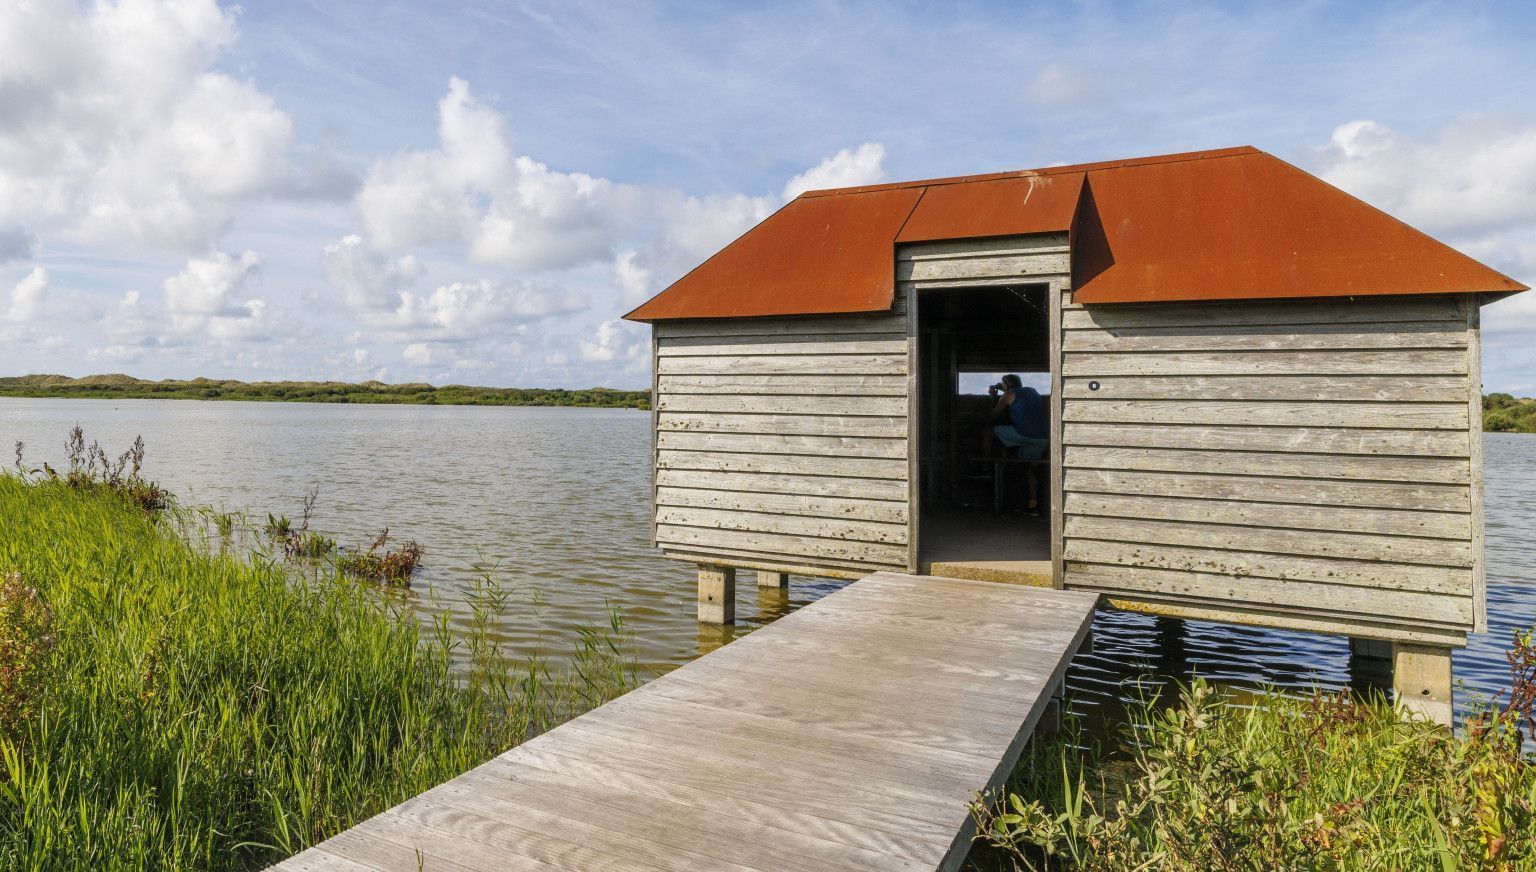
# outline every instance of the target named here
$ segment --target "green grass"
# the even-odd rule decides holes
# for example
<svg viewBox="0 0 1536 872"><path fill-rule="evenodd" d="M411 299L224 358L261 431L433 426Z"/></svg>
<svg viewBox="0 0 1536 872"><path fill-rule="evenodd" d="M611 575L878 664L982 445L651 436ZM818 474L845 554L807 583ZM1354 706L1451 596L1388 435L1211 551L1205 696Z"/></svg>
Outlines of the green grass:
<svg viewBox="0 0 1536 872"><path fill-rule="evenodd" d="M189 543L198 514L174 509L151 515L110 489L0 475L0 580L13 571L35 598L11 592L12 609L0 601L0 639L22 640L6 649L30 651L24 674L8 685L32 696L0 710L23 713L0 725L0 869L244 869L261 867L375 814L633 685L618 617L588 630L570 671L556 671L537 658L509 670L496 640L496 615L507 605L507 592L485 578L472 599L477 626L462 647L454 647L444 618L423 630L418 618L372 588L320 571L290 573L278 557L243 556ZM48 633L46 643L26 646L27 633Z"/></svg>
<svg viewBox="0 0 1536 872"><path fill-rule="evenodd" d="M1266 693L1249 706L1238 706L1198 680L1170 707L1147 706L1134 716L1124 747L1106 749L1072 733L1039 737L1030 744L1002 799L976 806L983 847L973 852L970 869L1201 870L1536 870L1536 757L1521 749L1521 729L1536 743L1532 652L1528 635L1517 641L1525 669L1505 710L1472 720L1454 737L1441 727L1401 716L1381 699L1362 701L1320 692L1304 698Z"/></svg>
<svg viewBox="0 0 1536 872"><path fill-rule="evenodd" d="M257 382L205 379L149 381L120 374L106 374L75 379L59 375L31 375L0 378L0 396L93 399L182 399L376 404L530 406L559 406L650 409L650 391L628 391L603 388L577 389L498 388L455 385L437 387L420 383L390 385L375 381L359 383L295 381Z"/></svg>

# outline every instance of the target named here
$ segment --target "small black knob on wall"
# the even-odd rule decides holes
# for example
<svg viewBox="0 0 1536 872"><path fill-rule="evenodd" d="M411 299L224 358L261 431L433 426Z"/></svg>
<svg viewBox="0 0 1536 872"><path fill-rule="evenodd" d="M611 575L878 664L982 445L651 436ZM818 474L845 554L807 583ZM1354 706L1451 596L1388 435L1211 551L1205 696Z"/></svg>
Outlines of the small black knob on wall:
<svg viewBox="0 0 1536 872"><path fill-rule="evenodd" d="M1100 382L1095 380L1088 383L1088 387L1090 391L1098 391L1100 387Z"/></svg>

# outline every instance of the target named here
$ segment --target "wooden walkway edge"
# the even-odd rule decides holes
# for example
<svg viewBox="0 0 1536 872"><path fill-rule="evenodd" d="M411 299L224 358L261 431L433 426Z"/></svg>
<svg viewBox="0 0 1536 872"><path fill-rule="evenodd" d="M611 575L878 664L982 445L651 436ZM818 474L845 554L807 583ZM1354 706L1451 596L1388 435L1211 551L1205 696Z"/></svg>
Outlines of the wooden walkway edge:
<svg viewBox="0 0 1536 872"><path fill-rule="evenodd" d="M964 860L973 828L967 808L976 791L996 786L1007 776L1090 626L1097 595L1086 593L882 572L862 579L273 867L284 872L586 870L953 870Z"/></svg>

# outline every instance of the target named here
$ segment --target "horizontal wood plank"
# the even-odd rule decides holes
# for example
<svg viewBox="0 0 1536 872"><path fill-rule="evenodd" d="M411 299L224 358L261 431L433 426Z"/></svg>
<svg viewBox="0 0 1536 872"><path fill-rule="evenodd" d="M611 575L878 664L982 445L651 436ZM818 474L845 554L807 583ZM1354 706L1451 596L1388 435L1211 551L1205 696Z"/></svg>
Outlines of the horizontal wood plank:
<svg viewBox="0 0 1536 872"><path fill-rule="evenodd" d="M1067 377L1222 375L1463 375L1468 372L1468 353L1464 350L1390 350L1319 352L1277 350L1273 351L1223 352L1206 351L1141 353L1089 352L1063 353L1062 374Z"/></svg>
<svg viewBox="0 0 1536 872"><path fill-rule="evenodd" d="M891 396L906 397L908 388L906 375L847 375L835 376L761 375L751 376L729 375L705 375L701 376L661 376L657 388L658 397L681 394L778 395L809 396Z"/></svg>
<svg viewBox="0 0 1536 872"><path fill-rule="evenodd" d="M1454 567L1471 567L1471 543L1413 537L1286 529L1268 529L1211 523L1197 523L1068 515L1064 520L1064 536L1071 538L1090 538L1111 541L1203 547L1265 553L1305 555Z"/></svg>
<svg viewBox="0 0 1536 872"><path fill-rule="evenodd" d="M1120 400L1088 398L1066 403L1063 416L1065 421L1097 423L1215 425L1237 422L1261 426L1381 428L1411 430L1467 430L1468 412L1466 401L1443 403L1391 403L1259 401L1237 400L1206 401L1190 400Z"/></svg>
<svg viewBox="0 0 1536 872"><path fill-rule="evenodd" d="M1119 328L1112 330L1067 330L1063 336L1063 350L1067 352L1149 352L1314 350L1320 352L1373 349L1466 349L1469 339L1465 327L1451 322L1382 322L1363 327L1359 324L1337 323L1300 326L1279 324Z"/></svg>
<svg viewBox="0 0 1536 872"><path fill-rule="evenodd" d="M896 545L860 542L763 532L699 528L658 523L656 530L658 543L664 548L711 547L729 552L752 551L798 558L832 558L877 567L903 568L907 565L908 551L906 544Z"/></svg>
<svg viewBox="0 0 1536 872"><path fill-rule="evenodd" d="M1032 277L1070 273L1069 255L1064 252L1042 252L1013 255L997 255L986 257L901 259L896 262L896 281L928 282L940 280L1002 277Z"/></svg>
<svg viewBox="0 0 1536 872"><path fill-rule="evenodd" d="M662 375L741 374L820 374L827 375L850 374L906 374L908 359L906 353L898 354L855 355L849 354L815 355L749 355L705 357L663 357L656 360L657 374Z"/></svg>
<svg viewBox="0 0 1536 872"><path fill-rule="evenodd" d="M701 489L663 485L657 487L655 501L658 506L701 508L792 515L814 519L849 519L906 525L910 517L906 501L831 497L729 490Z"/></svg>
<svg viewBox="0 0 1536 872"><path fill-rule="evenodd" d="M833 499L895 501L906 504L908 487L905 477L893 479L853 478L812 474L798 474L779 471L763 472L743 472L678 468L663 468L656 471L657 486L730 492L821 497Z"/></svg>
<svg viewBox="0 0 1536 872"><path fill-rule="evenodd" d="M730 357L740 355L845 355L904 354L906 350L906 334L891 334L872 337L866 334L824 334L819 333L801 336L777 335L758 337L732 337L724 340L710 337L674 338L658 341L657 357Z"/></svg>
<svg viewBox="0 0 1536 872"><path fill-rule="evenodd" d="M822 457L794 455L747 454L717 452L662 450L657 453L657 470L712 470L724 472L743 472L798 475L812 475L845 478L886 479L906 481L908 462L903 459Z"/></svg>
<svg viewBox="0 0 1536 872"><path fill-rule="evenodd" d="M1354 455L1343 465L1333 455L1312 453L1210 450L1188 450L1170 447L1148 448L1124 448L1068 445L1064 449L1064 462L1066 467L1189 473L1302 477L1306 478L1465 485L1470 479L1470 465L1466 458L1448 457Z"/></svg>
<svg viewBox="0 0 1536 872"><path fill-rule="evenodd" d="M896 334L905 332L906 322L904 311L840 315L812 315L786 318L716 319L694 319L656 322L652 327L658 340L700 337L712 337L829 334L874 333Z"/></svg>
<svg viewBox="0 0 1536 872"><path fill-rule="evenodd" d="M1470 491L1465 485L1418 482L1401 483L1292 477L1151 472L1108 469L1066 469L1065 488L1070 495L1096 493L1159 496L1174 498L1217 499L1367 508L1376 507L1459 513L1470 513Z"/></svg>
<svg viewBox="0 0 1536 872"><path fill-rule="evenodd" d="M710 433L665 430L657 433L657 448L662 449L780 454L795 454L840 457L906 458L906 439L883 438L760 434Z"/></svg>
<svg viewBox="0 0 1536 872"><path fill-rule="evenodd" d="M1470 442L1468 432L1317 427L1115 424L1069 422L1063 425L1063 444L1071 446L1106 446L1140 448L1174 448L1260 452L1289 452L1337 455L1391 455L1466 458L1469 453Z"/></svg>
<svg viewBox="0 0 1536 872"><path fill-rule="evenodd" d="M1424 403L1454 402L1466 394L1467 378L1459 376L1375 375L1294 376L1255 375L1245 376L1209 375L1205 376L1126 376L1098 379L1080 377L1063 379L1063 396L1069 399L1117 399L1291 401L1357 401Z"/></svg>
<svg viewBox="0 0 1536 872"><path fill-rule="evenodd" d="M1378 508L1325 506L1308 503L1285 504L1229 499L1191 499L1160 495L1116 495L1067 492L1063 510L1070 515L1131 519L1148 519L1304 530L1354 532L1468 541L1471 534L1470 514Z"/></svg>
<svg viewBox="0 0 1536 872"><path fill-rule="evenodd" d="M1282 582L1221 575L1153 570L1137 567L1105 566L1069 562L1067 569L1071 589L1091 589L1109 592L1149 593L1177 599L1221 603L1225 602L1287 607L1302 612L1342 615L1384 615L1402 620L1431 622L1445 626L1462 626L1470 620L1471 598L1398 591L1386 597L1379 591L1343 585L1290 581Z"/></svg>
<svg viewBox="0 0 1536 872"><path fill-rule="evenodd" d="M694 412L728 414L769 414L835 416L880 416L904 418L908 410L907 397L901 396L826 395L800 396L785 395L753 396L722 394L696 394L666 393L658 396L655 405L659 412ZM1461 403L1461 413L1465 418L1465 403Z"/></svg>
<svg viewBox="0 0 1536 872"><path fill-rule="evenodd" d="M908 421L905 417L769 414L744 414L664 411L656 415L658 431L683 431L698 432L890 438L906 438Z"/></svg>
<svg viewBox="0 0 1536 872"><path fill-rule="evenodd" d="M1396 322L1465 322L1456 300L1448 297L1420 298L1382 299L1323 299L1288 301L1177 303L1146 305L1094 305L1068 304L1063 314L1063 326L1066 330L1111 329L1159 327L1201 327L1217 325L1252 325L1256 326Z"/></svg>
<svg viewBox="0 0 1536 872"><path fill-rule="evenodd" d="M719 510L663 505L657 506L656 515L658 525L671 525L734 531L780 533L806 537L829 538L855 542L906 544L908 540L906 524L900 524L820 517L811 517L733 510Z"/></svg>
<svg viewBox="0 0 1536 872"><path fill-rule="evenodd" d="M1067 539L1063 547L1066 560L1139 568L1248 577L1279 582L1295 580L1354 586L1378 591L1381 597L1389 599L1395 591L1404 590L1455 596L1470 596L1472 576L1469 569L1304 556L1257 553L1210 548L1085 539Z"/></svg>

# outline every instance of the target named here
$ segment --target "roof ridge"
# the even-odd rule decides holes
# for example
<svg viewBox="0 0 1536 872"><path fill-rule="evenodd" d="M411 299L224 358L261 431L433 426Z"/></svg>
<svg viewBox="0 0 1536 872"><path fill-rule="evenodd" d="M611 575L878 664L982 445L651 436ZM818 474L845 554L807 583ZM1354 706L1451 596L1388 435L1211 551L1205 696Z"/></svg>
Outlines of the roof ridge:
<svg viewBox="0 0 1536 872"><path fill-rule="evenodd" d="M804 191L798 196L805 198L865 193L912 187L923 187L962 184L1046 175L1054 175L1221 158L1264 153L1261 149L1251 146L1237 146L1223 149L1212 149L1038 168L959 176Z"/></svg>

